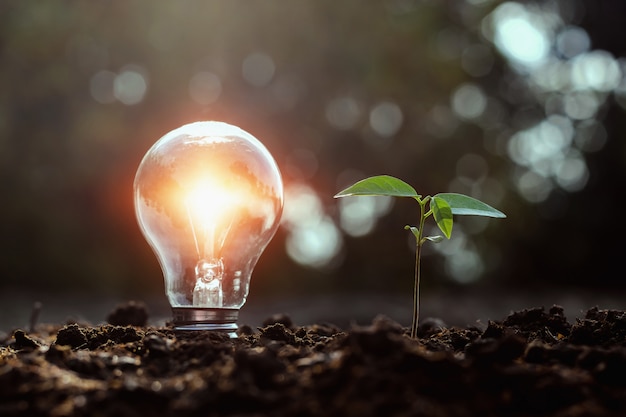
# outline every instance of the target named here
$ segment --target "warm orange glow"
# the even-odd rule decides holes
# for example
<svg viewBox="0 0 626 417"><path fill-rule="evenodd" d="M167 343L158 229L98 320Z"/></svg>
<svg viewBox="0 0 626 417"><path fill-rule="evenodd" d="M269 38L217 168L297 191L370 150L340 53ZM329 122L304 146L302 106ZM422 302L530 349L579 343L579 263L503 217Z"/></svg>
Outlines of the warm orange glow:
<svg viewBox="0 0 626 417"><path fill-rule="evenodd" d="M197 254L200 259L214 259L219 257L219 248L228 234L231 226L232 216L240 202L241 195L235 190L225 187L213 179L209 178L201 178L189 190L184 200L195 243Z"/></svg>
<svg viewBox="0 0 626 417"><path fill-rule="evenodd" d="M217 225L223 221L226 214L238 205L238 199L236 193L221 186L214 181L202 179L187 193L185 201L191 217L199 226L206 227Z"/></svg>

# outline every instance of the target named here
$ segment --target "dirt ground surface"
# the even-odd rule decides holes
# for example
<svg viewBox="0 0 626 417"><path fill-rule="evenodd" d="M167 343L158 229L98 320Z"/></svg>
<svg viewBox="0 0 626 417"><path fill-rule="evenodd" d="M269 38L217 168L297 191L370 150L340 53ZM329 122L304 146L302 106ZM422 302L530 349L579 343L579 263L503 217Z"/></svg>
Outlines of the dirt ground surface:
<svg viewBox="0 0 626 417"><path fill-rule="evenodd" d="M465 327L446 326L440 319L422 319L419 340L410 339L406 328L385 317L376 317L370 325L342 328L326 323L298 326L285 314L268 317L259 328L242 325L235 340L214 332L177 332L166 326L150 326L144 304L131 302L120 305L107 317L109 325L95 326L87 323L39 324L30 329L17 329L0 338L0 416L434 416L625 416L626 408L626 312L594 308L570 322L560 306L530 308L514 312L502 319Z"/></svg>

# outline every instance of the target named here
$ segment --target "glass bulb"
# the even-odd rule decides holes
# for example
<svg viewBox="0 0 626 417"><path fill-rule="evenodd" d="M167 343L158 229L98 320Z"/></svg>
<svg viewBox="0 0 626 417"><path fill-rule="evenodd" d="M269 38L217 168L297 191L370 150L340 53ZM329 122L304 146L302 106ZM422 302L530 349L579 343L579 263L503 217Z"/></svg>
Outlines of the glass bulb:
<svg viewBox="0 0 626 417"><path fill-rule="evenodd" d="M134 199L137 218L142 232L158 258L164 276L166 293L172 309L175 328L179 330L223 330L234 336L237 326L238 314L248 295L251 274L261 254L277 230L283 207L283 184L277 164L263 144L250 134L235 126L220 122L197 122L183 126L168 133L156 142L144 156L137 171L134 184Z"/></svg>

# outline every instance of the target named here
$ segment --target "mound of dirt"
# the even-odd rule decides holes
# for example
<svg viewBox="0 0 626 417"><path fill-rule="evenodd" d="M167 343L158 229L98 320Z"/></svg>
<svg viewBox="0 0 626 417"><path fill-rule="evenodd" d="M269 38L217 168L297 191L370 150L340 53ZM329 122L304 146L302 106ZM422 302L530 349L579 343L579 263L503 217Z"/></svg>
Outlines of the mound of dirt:
<svg viewBox="0 0 626 417"><path fill-rule="evenodd" d="M258 330L241 325L237 340L214 332L176 332L168 327L137 326L148 319L140 304L132 303L117 308L108 318L113 324L98 326L78 323L36 326L32 333L19 329L0 343L0 416L8 416L341 416L626 416L626 312L593 308L571 325L558 306L520 310L499 321L489 321L485 327L450 328L437 319L423 319L418 340L409 339L407 329L384 317L377 317L369 326L341 329L328 323L297 327L286 314L269 317Z"/></svg>

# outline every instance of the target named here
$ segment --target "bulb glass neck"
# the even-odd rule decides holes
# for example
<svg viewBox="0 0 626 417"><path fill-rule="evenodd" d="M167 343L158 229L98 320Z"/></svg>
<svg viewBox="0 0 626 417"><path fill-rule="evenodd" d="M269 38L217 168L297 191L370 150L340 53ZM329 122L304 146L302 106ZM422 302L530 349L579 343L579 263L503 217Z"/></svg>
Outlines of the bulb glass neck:
<svg viewBox="0 0 626 417"><path fill-rule="evenodd" d="M232 339L237 337L236 332L238 328L237 322L239 311L238 309L205 308L187 307L172 307L174 329L180 331L187 331L204 330L226 332Z"/></svg>

